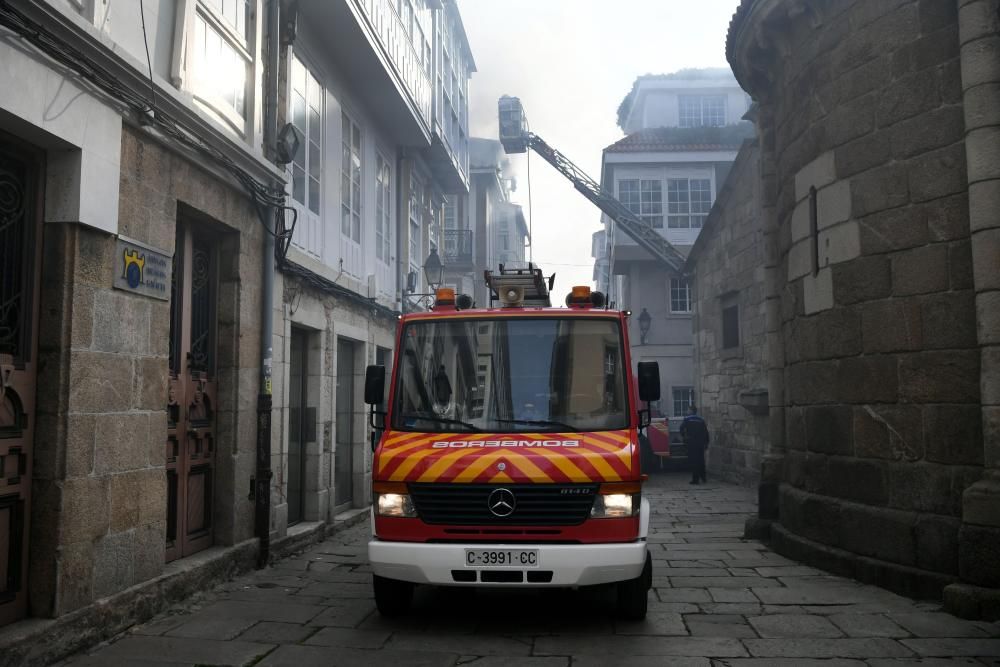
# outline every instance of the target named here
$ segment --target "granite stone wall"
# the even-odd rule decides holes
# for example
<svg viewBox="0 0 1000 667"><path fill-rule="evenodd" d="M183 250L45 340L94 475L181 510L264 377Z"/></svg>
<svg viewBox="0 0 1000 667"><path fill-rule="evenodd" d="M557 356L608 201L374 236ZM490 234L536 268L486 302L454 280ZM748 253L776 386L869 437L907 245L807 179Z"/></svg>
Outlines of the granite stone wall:
<svg viewBox="0 0 1000 667"><path fill-rule="evenodd" d="M969 221L969 181L957 2L949 0L830 0L816 3L785 2L782 11L756 12L765 3L743 2L731 29L729 55L740 81L761 105L762 197L768 261L774 273L768 354L778 377L771 377L772 444L767 453L777 461L774 485L778 531L789 545L798 540L860 556L854 572L901 590L934 595L959 577L964 493L984 476L984 441L981 408L981 361Z"/></svg>
<svg viewBox="0 0 1000 667"><path fill-rule="evenodd" d="M759 206L759 152L756 142L748 142L741 149L700 235L689 256L688 269L694 276L694 313L696 401L709 426L712 439L708 452L708 471L714 476L743 484L756 484L759 480L760 461L768 435L765 308L763 282L763 238ZM739 346L727 348L723 345L723 308L736 305L738 314Z"/></svg>
<svg viewBox="0 0 1000 667"><path fill-rule="evenodd" d="M116 237L73 223L45 223L43 233L44 267L39 326L40 360L29 583L33 616L59 616L162 574L164 568L167 498L165 474L170 303L112 289ZM186 159L168 151L141 132L126 128L122 137L119 234L173 254L178 218L215 233L220 249L217 332L219 399L216 421L214 542L231 545L252 536L252 503L246 500L247 483L253 471L257 382L261 228L244 194Z"/></svg>

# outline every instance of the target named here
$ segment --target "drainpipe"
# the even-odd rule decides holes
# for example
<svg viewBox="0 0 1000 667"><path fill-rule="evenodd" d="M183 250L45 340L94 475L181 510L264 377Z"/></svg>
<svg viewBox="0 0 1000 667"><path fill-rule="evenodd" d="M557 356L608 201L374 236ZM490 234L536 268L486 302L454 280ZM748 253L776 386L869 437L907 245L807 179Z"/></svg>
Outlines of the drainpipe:
<svg viewBox="0 0 1000 667"><path fill-rule="evenodd" d="M262 253L261 318L261 360L260 383L257 406L256 467L254 482L254 531L259 540L257 567L262 568L268 564L270 551L270 516L271 454L273 306L275 273L275 242L274 231L280 210L271 208L264 220L266 231L264 235ZM280 13L279 0L269 0L266 12L267 37L266 62L264 77L264 116L263 139L265 153L273 155L277 134L277 106L280 35ZM279 189L284 185L275 180L272 185Z"/></svg>

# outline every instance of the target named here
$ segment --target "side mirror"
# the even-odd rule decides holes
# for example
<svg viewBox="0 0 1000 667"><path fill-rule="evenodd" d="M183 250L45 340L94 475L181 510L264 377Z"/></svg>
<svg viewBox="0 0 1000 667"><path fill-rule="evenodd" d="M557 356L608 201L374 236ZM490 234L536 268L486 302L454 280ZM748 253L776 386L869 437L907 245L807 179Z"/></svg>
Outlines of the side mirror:
<svg viewBox="0 0 1000 667"><path fill-rule="evenodd" d="M659 369L658 362L639 362L637 373L639 400L646 402L652 402L660 400L661 394Z"/></svg>
<svg viewBox="0 0 1000 667"><path fill-rule="evenodd" d="M366 404L373 405L378 405L383 403L385 386L385 367L380 365L369 365L366 370L364 399Z"/></svg>

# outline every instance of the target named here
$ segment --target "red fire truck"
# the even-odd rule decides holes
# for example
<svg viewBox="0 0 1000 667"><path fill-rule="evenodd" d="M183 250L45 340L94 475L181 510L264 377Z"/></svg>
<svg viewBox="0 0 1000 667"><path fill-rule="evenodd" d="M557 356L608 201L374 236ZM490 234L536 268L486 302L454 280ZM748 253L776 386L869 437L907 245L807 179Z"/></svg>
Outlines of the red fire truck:
<svg viewBox="0 0 1000 667"><path fill-rule="evenodd" d="M387 616L407 610L415 584L498 587L574 587L609 584L617 586L617 612L625 618L645 617L652 568L646 541L649 519L649 502L643 497L638 438L650 419L639 403L659 399L659 374L655 363L640 363L633 383L625 312L605 309L603 294L575 286L564 309L549 306L550 283L538 268L504 270L485 273L493 296L489 308L472 308L470 298L439 289L431 311L401 316L386 409L379 409L385 395L386 369L378 365L368 367L365 392L374 431L372 538L368 546L377 608Z"/></svg>

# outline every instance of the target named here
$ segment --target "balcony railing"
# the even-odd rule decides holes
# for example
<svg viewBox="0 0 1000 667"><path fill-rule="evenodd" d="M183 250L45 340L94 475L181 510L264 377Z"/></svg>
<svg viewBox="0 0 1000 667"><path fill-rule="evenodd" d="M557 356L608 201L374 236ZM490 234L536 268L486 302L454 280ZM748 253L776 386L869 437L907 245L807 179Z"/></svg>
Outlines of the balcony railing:
<svg viewBox="0 0 1000 667"><path fill-rule="evenodd" d="M443 251L442 255L445 265L452 264L467 264L472 263L474 250L473 243L473 235L472 230L459 230L447 229L443 231Z"/></svg>

